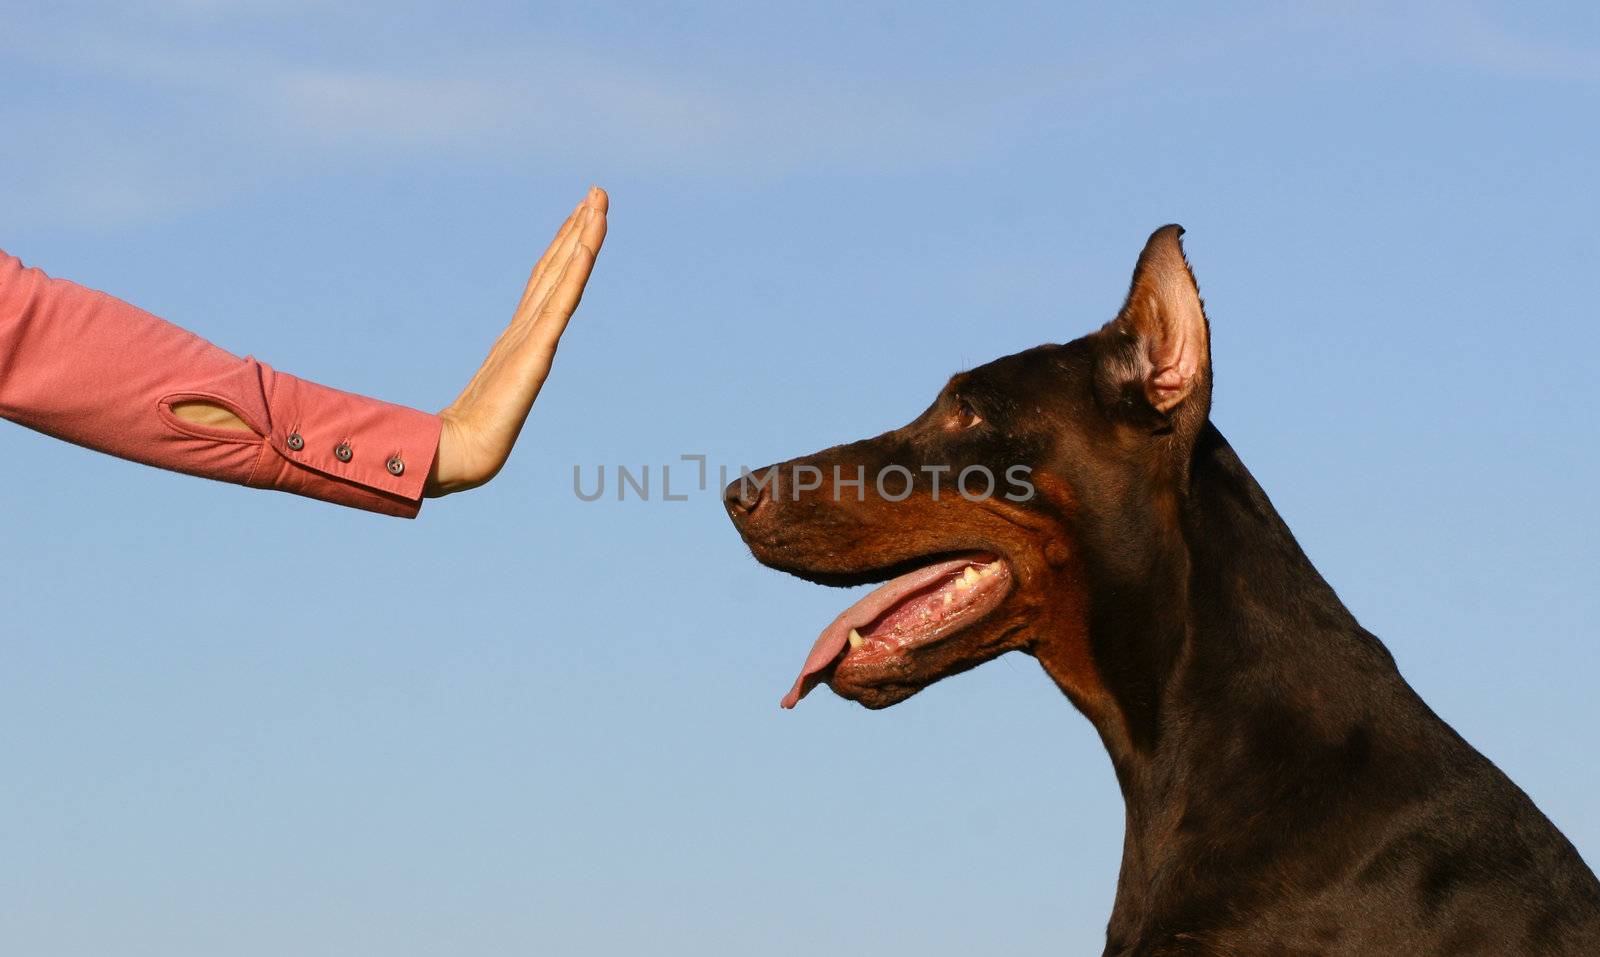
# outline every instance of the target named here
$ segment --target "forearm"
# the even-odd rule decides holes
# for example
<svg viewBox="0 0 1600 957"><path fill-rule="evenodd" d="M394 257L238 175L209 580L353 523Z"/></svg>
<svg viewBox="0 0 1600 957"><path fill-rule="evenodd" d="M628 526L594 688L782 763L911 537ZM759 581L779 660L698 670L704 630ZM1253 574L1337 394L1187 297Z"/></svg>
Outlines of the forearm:
<svg viewBox="0 0 1600 957"><path fill-rule="evenodd" d="M47 276L0 252L0 417L90 448L159 467L238 484L281 490L406 518L416 515L439 441L440 420L434 415L324 387L275 370L248 357L241 359L180 328L108 295Z"/></svg>

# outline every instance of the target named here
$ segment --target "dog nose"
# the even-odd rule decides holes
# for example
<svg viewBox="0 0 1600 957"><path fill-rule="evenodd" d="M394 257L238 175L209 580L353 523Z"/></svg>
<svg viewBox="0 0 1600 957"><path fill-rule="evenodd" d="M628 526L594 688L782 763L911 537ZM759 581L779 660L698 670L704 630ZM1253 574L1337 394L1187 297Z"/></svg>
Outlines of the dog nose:
<svg viewBox="0 0 1600 957"><path fill-rule="evenodd" d="M737 520L753 514L768 498L768 485L748 477L743 477L730 483L725 489L723 497L725 506L730 515Z"/></svg>

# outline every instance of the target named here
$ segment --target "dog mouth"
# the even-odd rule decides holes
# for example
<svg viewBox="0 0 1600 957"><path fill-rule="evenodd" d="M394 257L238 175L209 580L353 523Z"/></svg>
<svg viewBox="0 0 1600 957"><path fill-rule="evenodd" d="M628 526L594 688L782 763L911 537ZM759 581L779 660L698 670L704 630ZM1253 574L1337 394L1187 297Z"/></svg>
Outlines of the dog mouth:
<svg viewBox="0 0 1600 957"><path fill-rule="evenodd" d="M961 632L992 612L1011 590L1013 574L1007 562L993 555L975 554L929 564L889 580L841 613L817 638L795 682L780 704L791 709L811 690L841 668L872 670L892 664L915 650L938 644Z"/></svg>

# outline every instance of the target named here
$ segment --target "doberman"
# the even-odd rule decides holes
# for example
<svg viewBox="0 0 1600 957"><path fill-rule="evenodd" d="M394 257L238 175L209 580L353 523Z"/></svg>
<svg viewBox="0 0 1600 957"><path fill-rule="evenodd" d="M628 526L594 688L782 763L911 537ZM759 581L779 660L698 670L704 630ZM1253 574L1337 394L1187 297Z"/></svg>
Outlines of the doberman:
<svg viewBox="0 0 1600 957"><path fill-rule="evenodd" d="M724 492L727 511L758 561L816 583L843 586L886 582L824 629L783 705L791 707L818 682L873 710L893 705L932 683L1013 650L1030 654L1097 729L1112 759L1126 806L1124 851L1105 955L1600 955L1600 885L1572 845L1506 776L1437 717L1402 678L1389 652L1340 602L1209 417L1212 383L1208 320L1175 225L1153 233L1137 263L1127 301L1114 321L1072 343L1037 347L955 375L919 419L888 433L743 475Z"/></svg>

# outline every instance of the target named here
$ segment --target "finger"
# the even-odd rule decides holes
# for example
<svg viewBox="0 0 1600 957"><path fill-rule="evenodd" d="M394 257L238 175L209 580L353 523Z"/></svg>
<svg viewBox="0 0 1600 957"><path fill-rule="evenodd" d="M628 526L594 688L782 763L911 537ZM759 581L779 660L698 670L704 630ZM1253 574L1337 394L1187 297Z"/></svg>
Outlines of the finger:
<svg viewBox="0 0 1600 957"><path fill-rule="evenodd" d="M572 239L577 235L584 220L590 213L587 199L576 206L558 230L551 242L531 271L514 315L520 315L530 302L536 302L540 292L541 280L553 271L557 272L570 256Z"/></svg>
<svg viewBox="0 0 1600 957"><path fill-rule="evenodd" d="M508 331L506 348L496 363L485 365L473 390L472 404L485 412L487 426L507 456L550 371L557 341L579 299L594 262L593 250L580 244L558 278L537 323L514 337Z"/></svg>
<svg viewBox="0 0 1600 957"><path fill-rule="evenodd" d="M452 405L470 405L474 399L497 374L496 370L503 365L509 352L513 352L526 337L527 329L537 314L537 306L544 297L583 234L581 228L587 218L593 215L587 195L568 217L533 270L518 306L506 328L496 338L484 360Z"/></svg>
<svg viewBox="0 0 1600 957"><path fill-rule="evenodd" d="M583 238L588 237L597 242L604 236L603 227L597 230L590 224L597 215L602 217L609 201L603 190L591 188L590 192L568 218L533 271L518 308L509 324L496 339L484 361L458 397L455 404L469 404L476 395L502 377L503 367L524 345L548 295Z"/></svg>
<svg viewBox="0 0 1600 957"><path fill-rule="evenodd" d="M566 265L570 261L585 233L591 220L598 214L591 207L584 207L580 212L573 227L563 239L559 249L543 262L543 268L534 279L527 291L526 296L513 318L513 326L523 328L535 321L543 302L549 295Z"/></svg>
<svg viewBox="0 0 1600 957"><path fill-rule="evenodd" d="M529 348L547 355L552 354L580 301L595 262L596 251L585 244L580 244L555 286L549 298L542 309L529 339Z"/></svg>
<svg viewBox="0 0 1600 957"><path fill-rule="evenodd" d="M595 214L584 228L581 244L588 246L593 257L597 257L608 230L608 220L609 198L603 189L593 187L588 202Z"/></svg>
<svg viewBox="0 0 1600 957"><path fill-rule="evenodd" d="M451 408L474 408L484 402L495 404L491 397L496 394L522 408L523 416L548 372L550 356L546 353L542 369L531 367L522 358L528 351L525 347L551 290L558 282L584 239L594 243L589 254L589 266L584 269L585 277L592 266L593 251L603 239L605 230L603 221L609 202L606 192L593 186L584 199L565 220L542 257L534 267L512 320L496 339L485 359L452 404Z"/></svg>
<svg viewBox="0 0 1600 957"><path fill-rule="evenodd" d="M554 331L554 338L558 339L561 331L575 309L599 251L607 235L608 225L605 213L598 210L582 227L572 254L562 272L552 281L550 294L539 305L534 324L533 335L543 341L553 341L549 335L541 335L538 328L553 321L559 326ZM601 204L605 205L604 191L596 191Z"/></svg>
<svg viewBox="0 0 1600 957"><path fill-rule="evenodd" d="M548 291L555 277L571 255L573 234L583 229L584 225L594 213L604 216L609 206L609 199L604 190L595 185L564 224L540 261L535 266L518 307L518 315L531 303L537 303Z"/></svg>
<svg viewBox="0 0 1600 957"><path fill-rule="evenodd" d="M540 275L547 272L553 262L564 262L565 257L559 253L564 248L572 230L581 224L586 209L594 208L604 213L608 207L608 198L603 190L598 187L591 187L583 200L577 205L558 230L556 235L532 271L527 287L531 289Z"/></svg>
<svg viewBox="0 0 1600 957"><path fill-rule="evenodd" d="M536 320L540 307L584 235L587 222L596 215L587 198L574 211L567 224L535 267L517 310L491 349L481 373L488 373L501 361L505 352L516 350Z"/></svg>
<svg viewBox="0 0 1600 957"><path fill-rule="evenodd" d="M533 337L553 350L579 302L608 231L608 224L604 214L600 213L592 218L585 226L576 249L549 297L540 310L534 330ZM605 197L602 191L600 195L603 203Z"/></svg>

